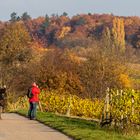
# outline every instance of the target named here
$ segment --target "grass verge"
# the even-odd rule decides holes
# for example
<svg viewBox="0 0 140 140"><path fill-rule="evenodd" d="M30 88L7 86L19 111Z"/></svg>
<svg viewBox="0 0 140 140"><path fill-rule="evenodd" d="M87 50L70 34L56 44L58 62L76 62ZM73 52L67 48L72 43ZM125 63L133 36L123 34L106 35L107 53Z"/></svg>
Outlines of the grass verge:
<svg viewBox="0 0 140 140"><path fill-rule="evenodd" d="M71 137L75 140L140 140L140 136L125 136L119 133L112 130L101 129L98 125L97 123L90 121L79 119L70 118L66 117L62 117L58 116L53 113L45 112L38 112L37 115L37 120L42 123L55 129L58 130L63 133ZM16 112L21 115L26 116L27 112L26 110L21 110Z"/></svg>

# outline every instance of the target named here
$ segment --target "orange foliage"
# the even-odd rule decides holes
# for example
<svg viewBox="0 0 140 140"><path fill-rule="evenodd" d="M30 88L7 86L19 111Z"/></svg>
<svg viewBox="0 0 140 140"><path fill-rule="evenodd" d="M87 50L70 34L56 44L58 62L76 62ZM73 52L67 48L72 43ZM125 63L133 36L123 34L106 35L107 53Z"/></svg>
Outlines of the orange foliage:
<svg viewBox="0 0 140 140"><path fill-rule="evenodd" d="M124 74L121 74L119 78L120 82L120 84L123 86L121 87L130 88L131 86L131 82L128 75Z"/></svg>
<svg viewBox="0 0 140 140"><path fill-rule="evenodd" d="M67 26L66 27L62 27L62 28L59 34L58 38L64 38L71 30L71 28Z"/></svg>

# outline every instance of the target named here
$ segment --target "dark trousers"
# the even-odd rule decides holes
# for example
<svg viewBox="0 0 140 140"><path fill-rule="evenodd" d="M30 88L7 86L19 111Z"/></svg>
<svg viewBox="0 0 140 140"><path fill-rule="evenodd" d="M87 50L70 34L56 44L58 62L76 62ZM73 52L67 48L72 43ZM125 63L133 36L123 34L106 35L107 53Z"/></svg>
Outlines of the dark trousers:
<svg viewBox="0 0 140 140"><path fill-rule="evenodd" d="M31 119L35 119L36 117L37 104L39 103L35 102L30 102L30 105L28 113L28 117Z"/></svg>
<svg viewBox="0 0 140 140"><path fill-rule="evenodd" d="M4 107L0 106L0 119L2 119L1 115L2 113L2 108Z"/></svg>

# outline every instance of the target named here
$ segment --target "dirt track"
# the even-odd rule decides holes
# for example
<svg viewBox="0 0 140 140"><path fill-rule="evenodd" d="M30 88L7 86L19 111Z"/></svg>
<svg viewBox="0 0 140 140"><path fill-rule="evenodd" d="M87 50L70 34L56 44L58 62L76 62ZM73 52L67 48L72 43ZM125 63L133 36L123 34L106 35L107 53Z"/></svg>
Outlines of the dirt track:
<svg viewBox="0 0 140 140"><path fill-rule="evenodd" d="M7 114L2 114L2 120L0 120L0 140L73 140L71 139L57 131L46 126L36 121L30 120L28 120L28 119L13 113L5 113Z"/></svg>

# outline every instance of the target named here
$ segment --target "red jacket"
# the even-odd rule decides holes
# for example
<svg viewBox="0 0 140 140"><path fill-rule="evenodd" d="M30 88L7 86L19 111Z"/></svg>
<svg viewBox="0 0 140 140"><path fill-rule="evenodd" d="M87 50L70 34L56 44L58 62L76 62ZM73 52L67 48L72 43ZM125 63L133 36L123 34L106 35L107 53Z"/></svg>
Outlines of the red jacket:
<svg viewBox="0 0 140 140"><path fill-rule="evenodd" d="M38 87L34 86L33 88L32 86L32 91L33 97L29 99L29 102L38 102L39 101L39 97L38 96L40 92L40 89Z"/></svg>

